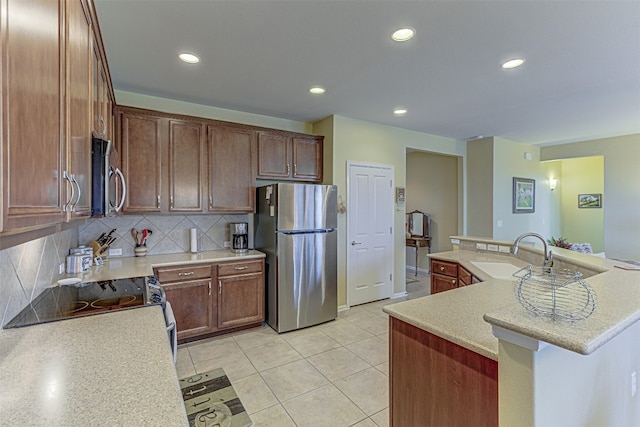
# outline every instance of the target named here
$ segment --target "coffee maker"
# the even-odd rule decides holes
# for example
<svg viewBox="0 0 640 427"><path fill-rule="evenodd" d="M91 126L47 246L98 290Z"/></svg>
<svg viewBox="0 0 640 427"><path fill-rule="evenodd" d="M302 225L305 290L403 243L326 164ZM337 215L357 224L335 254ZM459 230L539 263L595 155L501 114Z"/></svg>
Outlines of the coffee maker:
<svg viewBox="0 0 640 427"><path fill-rule="evenodd" d="M230 231L232 239L232 251L235 253L243 253L247 252L248 248L248 223L230 223Z"/></svg>

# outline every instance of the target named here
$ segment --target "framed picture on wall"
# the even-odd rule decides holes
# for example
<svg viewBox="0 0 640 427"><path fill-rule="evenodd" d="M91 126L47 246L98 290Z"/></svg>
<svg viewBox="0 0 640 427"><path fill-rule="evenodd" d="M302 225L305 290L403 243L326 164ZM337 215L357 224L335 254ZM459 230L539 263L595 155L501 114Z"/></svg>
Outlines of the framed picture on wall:
<svg viewBox="0 0 640 427"><path fill-rule="evenodd" d="M513 177L512 213L535 213L535 180L525 178Z"/></svg>
<svg viewBox="0 0 640 427"><path fill-rule="evenodd" d="M578 194L578 208L602 208L602 194L595 194Z"/></svg>

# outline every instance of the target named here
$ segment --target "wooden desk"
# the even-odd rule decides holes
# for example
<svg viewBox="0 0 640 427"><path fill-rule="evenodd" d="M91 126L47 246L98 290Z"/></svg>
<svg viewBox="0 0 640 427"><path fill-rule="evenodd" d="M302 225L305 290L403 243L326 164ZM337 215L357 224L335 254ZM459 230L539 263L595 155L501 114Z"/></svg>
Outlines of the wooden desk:
<svg viewBox="0 0 640 427"><path fill-rule="evenodd" d="M430 247L431 237L406 237L406 247L415 247L415 274L417 277L418 265L418 256L420 247L427 247L428 254L430 251Z"/></svg>

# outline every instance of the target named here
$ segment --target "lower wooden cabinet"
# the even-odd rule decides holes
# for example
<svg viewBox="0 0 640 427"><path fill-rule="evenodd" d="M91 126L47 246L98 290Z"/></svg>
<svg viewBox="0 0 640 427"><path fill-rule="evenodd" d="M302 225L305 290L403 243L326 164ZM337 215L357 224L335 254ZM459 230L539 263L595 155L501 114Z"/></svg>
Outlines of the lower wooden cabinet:
<svg viewBox="0 0 640 427"><path fill-rule="evenodd" d="M243 261L225 262L209 264L187 265L156 268L155 273L161 283L175 315L178 340L184 340L223 332L237 328L261 324L265 318L264 259L250 259Z"/></svg>
<svg viewBox="0 0 640 427"><path fill-rule="evenodd" d="M171 304L176 320L178 339L183 339L215 332L217 328L214 315L216 308L217 300L212 294L212 283L211 278L208 279L187 281L170 284L163 284L167 299Z"/></svg>
<svg viewBox="0 0 640 427"><path fill-rule="evenodd" d="M389 358L390 398L390 427L418 426L425 427L498 427L498 362L397 319L390 317L390 354Z"/></svg>
<svg viewBox="0 0 640 427"><path fill-rule="evenodd" d="M431 294L442 292L464 286L466 286L480 282L479 280L463 267L457 263L433 259L431 259Z"/></svg>

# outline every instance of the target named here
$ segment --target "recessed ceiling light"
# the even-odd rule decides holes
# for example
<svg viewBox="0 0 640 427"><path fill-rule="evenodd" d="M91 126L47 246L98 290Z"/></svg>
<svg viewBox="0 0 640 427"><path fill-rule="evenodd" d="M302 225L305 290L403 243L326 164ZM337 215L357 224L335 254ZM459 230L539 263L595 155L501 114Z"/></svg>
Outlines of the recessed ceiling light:
<svg viewBox="0 0 640 427"><path fill-rule="evenodd" d="M309 92L316 95L323 94L327 91L322 87L318 86L315 86L311 88L310 87Z"/></svg>
<svg viewBox="0 0 640 427"><path fill-rule="evenodd" d="M526 59L520 58L516 58L507 61L502 64L502 68L507 69L517 68L518 67L524 64L525 60Z"/></svg>
<svg viewBox="0 0 640 427"><path fill-rule="evenodd" d="M401 42L407 41L414 37L416 31L412 28L407 28L409 27L405 28L402 28L395 31L391 36L394 41Z"/></svg>
<svg viewBox="0 0 640 427"><path fill-rule="evenodd" d="M394 108L393 114L397 116L402 116L406 114L408 110L405 108L396 108L395 110Z"/></svg>
<svg viewBox="0 0 640 427"><path fill-rule="evenodd" d="M198 56L188 53L181 53L178 58L187 63L194 64L199 62L200 60Z"/></svg>

